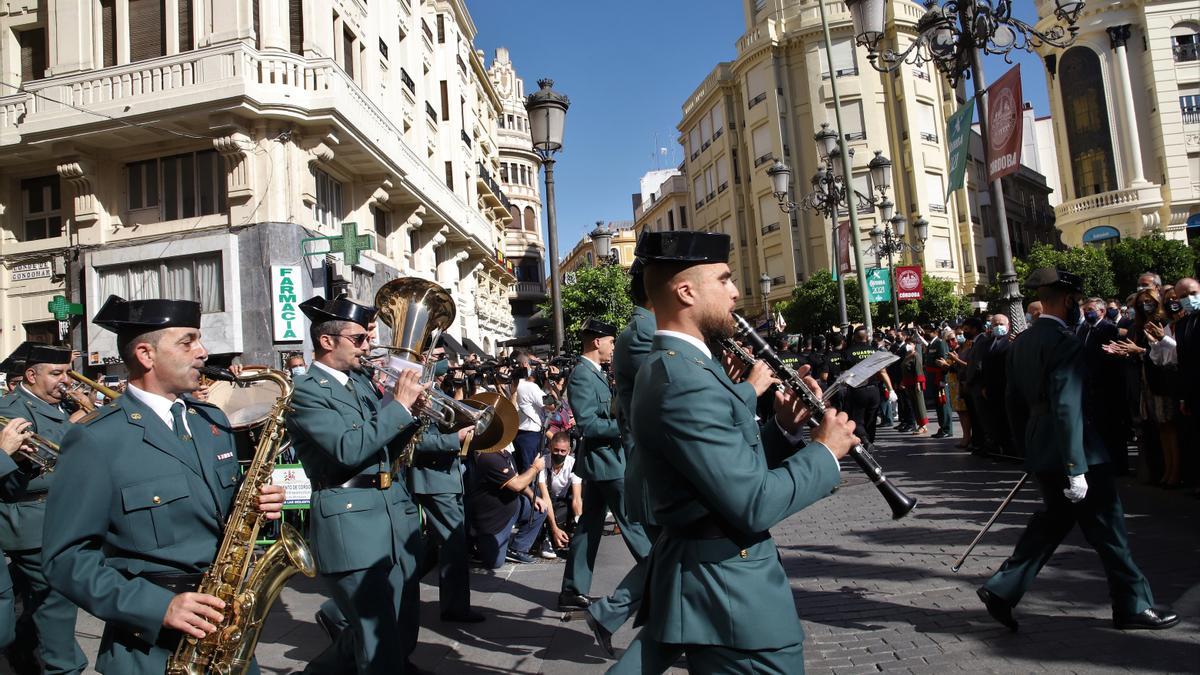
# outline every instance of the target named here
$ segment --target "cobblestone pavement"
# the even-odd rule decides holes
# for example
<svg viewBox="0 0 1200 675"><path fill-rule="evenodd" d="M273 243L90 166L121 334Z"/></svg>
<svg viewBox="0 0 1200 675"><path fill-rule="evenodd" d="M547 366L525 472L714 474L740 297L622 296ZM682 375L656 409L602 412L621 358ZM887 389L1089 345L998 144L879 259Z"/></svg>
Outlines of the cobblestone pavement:
<svg viewBox="0 0 1200 675"><path fill-rule="evenodd" d="M1103 571L1097 558L1076 530L1058 550L1016 612L1022 630L1013 635L989 618L973 592L1007 556L1038 500L1032 484L1025 488L957 575L949 567L1022 473L1016 466L968 456L952 448L957 439L934 440L881 431L877 457L895 483L921 502L910 517L894 523L879 493L847 464L844 489L774 528L808 637L805 646L809 673L942 672L1015 673L1200 672L1200 501L1180 491L1168 492L1126 481L1122 489L1133 551L1160 603L1172 604L1186 619L1174 629L1160 632L1121 632L1112 628ZM561 560L472 573L473 604L489 617L484 624L464 626L439 622L435 576L422 585L422 628L415 663L440 673L601 673L607 665L580 616L567 616L553 608L561 579ZM328 643L312 616L325 597L320 582L294 578L273 610L257 653L264 674L297 671ZM618 537L604 538L592 593L609 591L632 562ZM93 664L101 624L82 614L77 633ZM634 629L626 625L613 639L619 651L631 641Z"/></svg>

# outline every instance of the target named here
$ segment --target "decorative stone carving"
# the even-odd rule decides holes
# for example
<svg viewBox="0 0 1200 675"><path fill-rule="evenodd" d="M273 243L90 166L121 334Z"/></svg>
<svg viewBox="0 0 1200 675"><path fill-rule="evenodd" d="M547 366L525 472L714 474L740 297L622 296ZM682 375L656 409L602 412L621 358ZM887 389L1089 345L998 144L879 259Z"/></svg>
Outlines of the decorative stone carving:
<svg viewBox="0 0 1200 675"><path fill-rule="evenodd" d="M331 163L335 155L333 147L338 144L337 138L332 134L328 134L323 137L315 139L300 146L307 152L307 162L310 168L316 169ZM305 205L311 208L316 204L316 183L314 171L308 171L302 178L302 189L301 198Z"/></svg>
<svg viewBox="0 0 1200 675"><path fill-rule="evenodd" d="M73 203L74 209L74 223L78 226L89 225L99 220L100 214L92 180L96 170L94 160L78 158L76 160L57 165L56 169L59 176L70 184L74 193Z"/></svg>
<svg viewBox="0 0 1200 675"><path fill-rule="evenodd" d="M227 195L230 203L242 203L252 199L254 192L254 165L253 158L255 145L250 136L240 130L213 140L214 149L226 160Z"/></svg>

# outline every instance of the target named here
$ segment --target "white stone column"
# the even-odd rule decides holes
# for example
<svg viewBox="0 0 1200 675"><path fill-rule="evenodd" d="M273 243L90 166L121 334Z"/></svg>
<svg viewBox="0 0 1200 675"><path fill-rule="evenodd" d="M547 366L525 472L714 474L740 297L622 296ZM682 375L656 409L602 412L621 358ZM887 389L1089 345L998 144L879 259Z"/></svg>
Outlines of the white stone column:
<svg viewBox="0 0 1200 675"><path fill-rule="evenodd" d="M165 0L163 12L165 39L165 51L167 55L178 54L180 50L179 35L179 13L178 0Z"/></svg>
<svg viewBox="0 0 1200 675"><path fill-rule="evenodd" d="M1145 183L1141 151L1141 143L1135 109L1135 103L1128 65L1126 45L1131 33L1131 25L1110 26L1106 30L1110 37L1118 79L1118 94L1122 103L1125 128L1125 136L1128 140L1129 173L1130 178L1128 187Z"/></svg>
<svg viewBox="0 0 1200 675"><path fill-rule="evenodd" d="M253 33L253 5L251 0L213 0L214 11L211 20L212 30L208 38L208 44L217 44L237 40L249 39Z"/></svg>
<svg viewBox="0 0 1200 675"><path fill-rule="evenodd" d="M261 13L260 24L261 35L259 37L262 50L275 50L287 52L290 48L288 22L288 11L287 0L260 0L260 9Z"/></svg>
<svg viewBox="0 0 1200 675"><path fill-rule="evenodd" d="M91 0L55 0L49 3L47 34L47 41L49 46L48 71L51 76L93 68L93 44L100 41L94 39L93 22L94 7Z"/></svg>
<svg viewBox="0 0 1200 675"><path fill-rule="evenodd" d="M128 0L115 0L115 17L116 31L115 40L117 65L128 64L130 60L129 12L129 5Z"/></svg>

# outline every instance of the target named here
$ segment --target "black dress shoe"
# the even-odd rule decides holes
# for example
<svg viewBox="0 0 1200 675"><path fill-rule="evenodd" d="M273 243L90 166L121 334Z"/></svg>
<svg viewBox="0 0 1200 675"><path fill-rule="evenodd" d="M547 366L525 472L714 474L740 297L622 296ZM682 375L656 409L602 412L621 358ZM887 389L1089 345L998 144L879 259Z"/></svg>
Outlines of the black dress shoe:
<svg viewBox="0 0 1200 675"><path fill-rule="evenodd" d="M1127 614L1113 613L1113 621L1116 628L1121 630L1140 629L1158 630L1171 628L1179 622L1179 616L1174 612L1166 608L1148 608L1137 614Z"/></svg>
<svg viewBox="0 0 1200 675"><path fill-rule="evenodd" d="M585 619L595 638L597 643L608 658L615 658L615 652L611 643L612 634L602 625L598 621L590 612L585 612Z"/></svg>
<svg viewBox="0 0 1200 675"><path fill-rule="evenodd" d="M444 613L440 615L443 622L458 623L479 623L485 621L486 617L478 612L473 610L469 610L464 613Z"/></svg>
<svg viewBox="0 0 1200 675"><path fill-rule="evenodd" d="M560 609L585 609L591 604L591 600L587 596L569 591L561 591L558 597L558 604Z"/></svg>
<svg viewBox="0 0 1200 675"><path fill-rule="evenodd" d="M1012 605L1007 601L985 588L980 587L977 591L978 597L983 601L990 616L994 619L1014 632L1018 631L1018 624L1012 615Z"/></svg>

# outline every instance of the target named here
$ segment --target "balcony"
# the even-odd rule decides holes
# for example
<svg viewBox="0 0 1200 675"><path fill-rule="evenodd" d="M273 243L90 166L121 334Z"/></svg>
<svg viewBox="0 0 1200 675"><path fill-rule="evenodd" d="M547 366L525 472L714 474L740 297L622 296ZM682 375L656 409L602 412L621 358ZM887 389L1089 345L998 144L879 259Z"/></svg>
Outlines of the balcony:
<svg viewBox="0 0 1200 675"><path fill-rule="evenodd" d="M536 281L534 282L523 281L519 281L514 284L510 293L510 299L519 299L538 300L543 299L548 295L545 282Z"/></svg>
<svg viewBox="0 0 1200 675"><path fill-rule="evenodd" d="M933 143L938 143L938 134L931 132L920 132L920 137L922 141Z"/></svg>
<svg viewBox="0 0 1200 675"><path fill-rule="evenodd" d="M460 137L462 141L468 149L472 148L473 144L471 136L464 130L460 130Z"/></svg>
<svg viewBox="0 0 1200 675"><path fill-rule="evenodd" d="M1062 231L1062 241L1069 246L1080 245L1084 231L1096 225L1109 225L1125 232L1132 232L1140 236L1147 227L1156 227L1160 221L1159 212L1163 204L1162 190L1156 183L1147 185L1102 192L1059 204L1054 210L1056 228Z"/></svg>
<svg viewBox="0 0 1200 675"><path fill-rule="evenodd" d="M410 93L416 95L416 88L415 83L411 77L403 67L401 67L401 80Z"/></svg>
<svg viewBox="0 0 1200 675"><path fill-rule="evenodd" d="M435 126L437 123L437 113L434 107L427 101L425 105L427 114L429 118Z"/></svg>
<svg viewBox="0 0 1200 675"><path fill-rule="evenodd" d="M754 97L748 104L748 109L752 109L758 104L766 100L767 94L764 92Z"/></svg>
<svg viewBox="0 0 1200 675"><path fill-rule="evenodd" d="M773 153L769 152L755 159L754 164L756 168L774 159Z"/></svg>
<svg viewBox="0 0 1200 675"><path fill-rule="evenodd" d="M1200 124L1200 95L1179 96L1182 119L1184 124Z"/></svg>
<svg viewBox="0 0 1200 675"><path fill-rule="evenodd" d="M493 207L501 208L507 213L508 209L511 204L501 188L496 182L482 163L477 162L477 185L481 197ZM501 220L507 223L512 221L511 213Z"/></svg>

